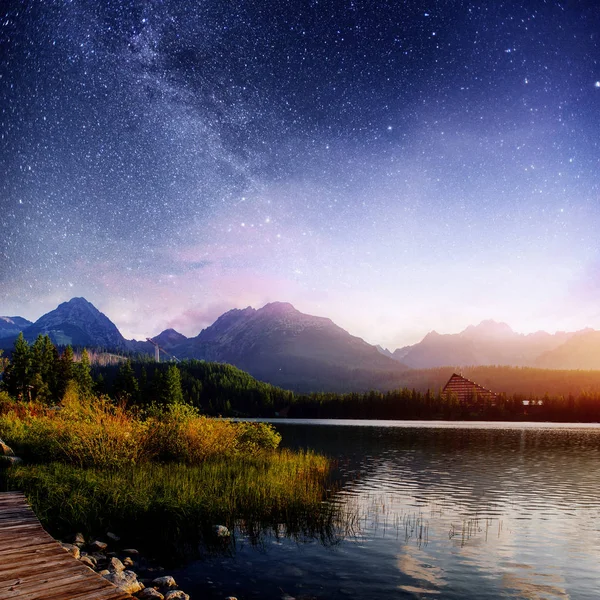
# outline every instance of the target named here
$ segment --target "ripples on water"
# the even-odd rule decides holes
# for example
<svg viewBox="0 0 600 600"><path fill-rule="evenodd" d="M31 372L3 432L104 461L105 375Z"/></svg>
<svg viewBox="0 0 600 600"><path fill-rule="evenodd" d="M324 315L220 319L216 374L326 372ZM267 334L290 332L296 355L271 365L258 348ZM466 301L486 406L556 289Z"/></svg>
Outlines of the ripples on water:
<svg viewBox="0 0 600 600"><path fill-rule="evenodd" d="M600 598L600 429L528 426L505 428L496 424L469 426L390 426L386 426L306 425L276 424L287 447L311 448L335 458L338 465L333 479L337 490L331 501L340 504L349 517L340 530L338 543L328 548L314 541L300 545L275 537L258 552L239 539L234 558L214 559L193 565L180 573L200 592L222 598L221 591L248 598L347 598L368 599L391 598Z"/></svg>

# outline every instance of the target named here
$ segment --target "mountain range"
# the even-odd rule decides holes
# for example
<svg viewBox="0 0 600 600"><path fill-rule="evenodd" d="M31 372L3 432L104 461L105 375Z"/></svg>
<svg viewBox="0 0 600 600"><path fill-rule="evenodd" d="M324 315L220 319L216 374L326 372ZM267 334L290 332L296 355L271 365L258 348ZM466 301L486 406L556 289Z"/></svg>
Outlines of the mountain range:
<svg viewBox="0 0 600 600"><path fill-rule="evenodd" d="M18 335L20 331L22 331L34 323L21 317L0 317L0 338L13 337Z"/></svg>
<svg viewBox="0 0 600 600"><path fill-rule="evenodd" d="M458 334L440 334L434 331L429 333L417 344L397 349L393 353L385 350L391 357L412 368L428 368L452 365L462 366L497 365L525 366L542 368L567 369L600 369L600 333L588 328L577 332L559 332L552 334L542 331L525 335L514 332L507 323L499 323L488 319L475 326L471 325Z"/></svg>
<svg viewBox="0 0 600 600"><path fill-rule="evenodd" d="M273 302L259 309L249 308L229 310L196 336L189 338L172 329L167 329L152 339L169 353L181 359L191 358L230 363L248 372L255 377L282 387L299 391L343 391L390 388L400 385L406 370L447 366L508 365L560 369L600 369L600 332L590 329L552 334L542 331L526 335L516 333L506 324L488 320L455 334L428 333L419 343L392 351L372 345L342 329L329 319L302 313L286 302ZM83 298L74 298L41 317L34 323L20 317L0 317L0 347L9 350L20 330L30 343L40 334L48 334L56 345L105 349L133 354L152 354L154 350L152 343L125 339L111 320Z"/></svg>

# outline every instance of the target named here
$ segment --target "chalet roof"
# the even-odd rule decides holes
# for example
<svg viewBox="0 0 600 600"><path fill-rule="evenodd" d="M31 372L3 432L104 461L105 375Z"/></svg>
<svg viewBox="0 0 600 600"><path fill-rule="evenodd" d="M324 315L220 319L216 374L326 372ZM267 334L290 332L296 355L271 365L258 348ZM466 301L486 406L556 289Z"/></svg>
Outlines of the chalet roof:
<svg viewBox="0 0 600 600"><path fill-rule="evenodd" d="M459 401L464 401L471 400L475 396L479 399L494 399L498 396L496 393L458 374L454 373L444 387L441 393L453 393L457 396Z"/></svg>

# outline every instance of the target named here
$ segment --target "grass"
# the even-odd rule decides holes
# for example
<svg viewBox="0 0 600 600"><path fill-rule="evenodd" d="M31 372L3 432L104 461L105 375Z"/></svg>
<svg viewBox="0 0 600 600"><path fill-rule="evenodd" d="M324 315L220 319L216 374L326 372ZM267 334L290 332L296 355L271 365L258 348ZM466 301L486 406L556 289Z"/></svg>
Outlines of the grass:
<svg viewBox="0 0 600 600"><path fill-rule="evenodd" d="M57 538L80 531L88 535L104 535L106 531L112 531L151 554L181 558L196 554L199 547L224 549L223 540L215 538L212 529L215 524L223 524L259 543L266 532L297 538L319 538L326 543L335 542L341 524L339 508L324 501L330 466L326 458L310 453L296 453L277 449L281 438L270 425L251 423L236 423L203 417L190 407L178 406L141 413L132 413L103 399L81 399L74 388L70 388L58 409L4 399L0 404L0 437L26 459L26 464L7 469L4 484L8 489L23 489L43 523Z"/></svg>
<svg viewBox="0 0 600 600"><path fill-rule="evenodd" d="M208 548L219 542L212 536L212 525L223 524L249 535L256 544L266 532L278 532L283 523L286 536L297 538L317 537L330 542L335 538L336 521L335 512L323 499L324 484L330 467L324 458L308 453L280 452L250 457L213 458L197 466L149 463L125 466L119 470L76 467L59 463L14 467L8 474L8 486L24 490L41 520L58 537L81 531L88 535L114 531L125 539L134 540L154 554L159 549L187 554L201 542Z"/></svg>

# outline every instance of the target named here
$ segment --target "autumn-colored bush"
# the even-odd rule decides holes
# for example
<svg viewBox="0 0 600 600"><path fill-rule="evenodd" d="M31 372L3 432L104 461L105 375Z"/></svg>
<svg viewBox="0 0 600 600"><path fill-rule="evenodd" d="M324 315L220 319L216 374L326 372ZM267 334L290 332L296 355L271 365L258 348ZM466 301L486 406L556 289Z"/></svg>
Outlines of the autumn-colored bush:
<svg viewBox="0 0 600 600"><path fill-rule="evenodd" d="M1 399L3 408L0 414L0 437L17 449L22 456L33 462L60 461L84 467L116 467L148 461L176 461L192 465L200 463L210 457L225 457L241 454L250 455L277 448L280 437L269 424L238 423L201 416L193 407L180 404L152 410L143 415L133 413L105 398L81 397L74 383L68 387L60 406L53 408Z"/></svg>

